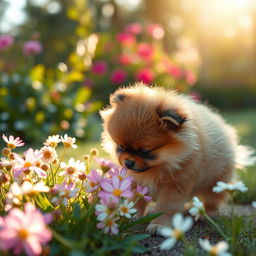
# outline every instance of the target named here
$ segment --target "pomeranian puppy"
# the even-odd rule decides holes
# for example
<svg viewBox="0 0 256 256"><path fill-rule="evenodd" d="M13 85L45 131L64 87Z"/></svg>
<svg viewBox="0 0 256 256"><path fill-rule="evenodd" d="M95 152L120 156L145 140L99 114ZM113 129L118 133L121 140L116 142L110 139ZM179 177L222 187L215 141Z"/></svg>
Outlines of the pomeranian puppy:
<svg viewBox="0 0 256 256"><path fill-rule="evenodd" d="M120 164L128 168L128 174L134 177L136 181L149 187L149 193L156 202L154 212L164 212L161 216L151 222L147 229L151 232L155 232L157 226L170 225L171 218L175 213L184 211L184 203L194 195L199 196L204 203L207 212L212 213L217 209L226 197L226 192L214 193L212 189L217 181L230 182L235 167L238 148L238 140L235 130L230 126L217 114L207 107L194 101L186 96L178 94L174 91L156 87L149 87L141 83L137 83L133 86L118 89L110 98L110 106L100 111L103 122L103 147L109 153L116 156ZM143 215L146 207L146 202L140 200L137 207L139 215Z"/></svg>

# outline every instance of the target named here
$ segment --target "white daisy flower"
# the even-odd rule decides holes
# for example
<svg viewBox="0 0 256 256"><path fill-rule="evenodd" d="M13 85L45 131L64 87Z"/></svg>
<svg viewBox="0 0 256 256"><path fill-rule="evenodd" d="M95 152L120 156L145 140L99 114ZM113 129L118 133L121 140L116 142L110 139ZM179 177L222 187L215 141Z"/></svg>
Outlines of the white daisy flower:
<svg viewBox="0 0 256 256"><path fill-rule="evenodd" d="M193 197L193 201L192 204L193 206L189 211L190 214L195 217L195 220L198 220L200 216L205 210L204 206L202 202L198 197Z"/></svg>
<svg viewBox="0 0 256 256"><path fill-rule="evenodd" d="M75 144L76 140L76 138L69 137L66 133L63 138L63 136L61 136L61 141L64 145L65 148L71 148L69 147L76 148L77 148L77 145Z"/></svg>
<svg viewBox="0 0 256 256"><path fill-rule="evenodd" d="M44 143L45 146L49 146L55 148L61 140L59 137L59 135L52 135L51 137L50 135Z"/></svg>
<svg viewBox="0 0 256 256"><path fill-rule="evenodd" d="M77 177L80 174L85 172L85 164L79 160L75 161L74 158L70 158L68 164L64 163L66 162L61 162L60 165L64 170L59 173L59 176L65 176L65 179L73 179Z"/></svg>
<svg viewBox="0 0 256 256"><path fill-rule="evenodd" d="M47 146L45 146L40 149L40 153L42 154L41 158L44 162L48 163L52 163L54 160L58 159L58 155L56 151L53 147Z"/></svg>
<svg viewBox="0 0 256 256"><path fill-rule="evenodd" d="M219 181L215 184L218 184L214 187L213 188L213 192L219 193L224 191L225 190L232 191L237 190L242 192L246 192L248 189L242 181L239 181L235 183L227 183L220 181Z"/></svg>
<svg viewBox="0 0 256 256"><path fill-rule="evenodd" d="M133 214L137 212L138 211L134 208L131 208L134 206L134 202L130 201L130 203L128 200L124 200L124 201L121 205L120 203L119 209L120 215L125 217L127 218L131 218Z"/></svg>
<svg viewBox="0 0 256 256"><path fill-rule="evenodd" d="M228 245L225 241L221 241L214 245L211 245L208 239L199 239L199 243L202 249L203 249L209 253L210 255L215 256L231 256L231 254L227 252L227 251L229 247Z"/></svg>
<svg viewBox="0 0 256 256"><path fill-rule="evenodd" d="M163 250L168 250L172 248L173 248L178 239L179 241L187 231L192 227L193 223L193 221L191 217L183 217L182 214L179 213L175 214L172 220L172 222L173 228L165 227L159 229L159 234L167 238L167 239L163 241L160 245L160 249Z"/></svg>
<svg viewBox="0 0 256 256"><path fill-rule="evenodd" d="M35 184L32 184L32 183L28 181L24 181L21 186L21 189L24 195L28 195L32 196L38 194L40 192L49 192L50 189L43 183L45 182L39 182Z"/></svg>

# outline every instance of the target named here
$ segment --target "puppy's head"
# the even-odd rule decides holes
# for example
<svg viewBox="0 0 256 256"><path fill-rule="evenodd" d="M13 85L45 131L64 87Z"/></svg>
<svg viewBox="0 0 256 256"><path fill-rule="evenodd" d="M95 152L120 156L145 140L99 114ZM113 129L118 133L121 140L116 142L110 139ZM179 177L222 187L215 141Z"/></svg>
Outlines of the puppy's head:
<svg viewBox="0 0 256 256"><path fill-rule="evenodd" d="M166 163L173 165L173 168L176 168L181 158L187 155L187 148L182 138L182 133L187 132L188 115L182 105L182 101L176 93L172 91L168 92L162 89L156 88L150 88L144 85L140 84L135 86L117 90L110 98L110 102L111 106L100 112L104 122L103 145L107 150L111 146L117 157L121 165L126 167L131 170L139 173L144 172L152 168Z"/></svg>

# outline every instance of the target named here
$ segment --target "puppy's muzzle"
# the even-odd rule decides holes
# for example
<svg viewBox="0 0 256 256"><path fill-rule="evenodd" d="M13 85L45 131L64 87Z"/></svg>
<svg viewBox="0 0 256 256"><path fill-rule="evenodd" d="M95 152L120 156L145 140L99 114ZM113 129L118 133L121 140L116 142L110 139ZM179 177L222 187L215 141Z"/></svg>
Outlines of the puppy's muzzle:
<svg viewBox="0 0 256 256"><path fill-rule="evenodd" d="M130 170L137 172L143 172L149 169L149 167L142 168L138 168L136 165L136 162L132 160L128 159L125 159L124 162L125 167L126 167Z"/></svg>

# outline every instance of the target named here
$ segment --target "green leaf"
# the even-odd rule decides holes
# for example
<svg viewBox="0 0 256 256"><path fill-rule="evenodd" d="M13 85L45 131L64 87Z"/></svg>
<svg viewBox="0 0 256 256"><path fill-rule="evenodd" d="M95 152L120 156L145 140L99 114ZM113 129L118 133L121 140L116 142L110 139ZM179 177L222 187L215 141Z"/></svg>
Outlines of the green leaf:
<svg viewBox="0 0 256 256"><path fill-rule="evenodd" d="M54 208L47 198L43 195L42 194L38 194L37 198L36 202L37 200L37 205L38 203L40 207L43 211L48 212L53 210Z"/></svg>
<svg viewBox="0 0 256 256"><path fill-rule="evenodd" d="M162 212L158 213L150 214L139 219L127 224L123 224L120 228L120 230L125 230L138 224L148 223L153 220L160 216L161 214L162 216Z"/></svg>
<svg viewBox="0 0 256 256"><path fill-rule="evenodd" d="M74 204L73 209L73 215L75 219L79 220L79 219L81 216L81 209L79 203L78 202Z"/></svg>
<svg viewBox="0 0 256 256"><path fill-rule="evenodd" d="M76 96L74 100L74 105L78 104L82 104L86 102L89 98L91 95L91 90L89 88L81 87L82 88L78 89Z"/></svg>
<svg viewBox="0 0 256 256"><path fill-rule="evenodd" d="M141 245L139 245L135 246L132 250L132 252L137 253L144 253L148 251L148 249Z"/></svg>

